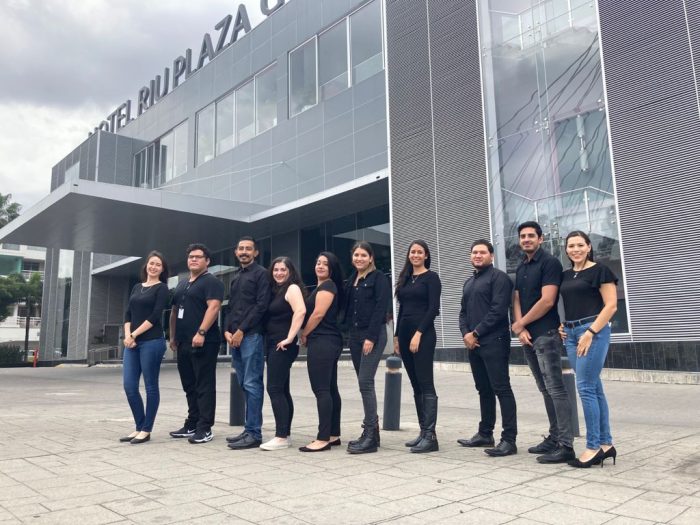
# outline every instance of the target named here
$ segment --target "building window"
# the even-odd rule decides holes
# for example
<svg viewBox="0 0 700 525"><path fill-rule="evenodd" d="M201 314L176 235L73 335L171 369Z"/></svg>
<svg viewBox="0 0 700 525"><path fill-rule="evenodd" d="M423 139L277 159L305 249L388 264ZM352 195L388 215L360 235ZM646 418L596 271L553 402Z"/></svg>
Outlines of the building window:
<svg viewBox="0 0 700 525"><path fill-rule="evenodd" d="M215 132L215 104L211 104L197 114L197 141L196 164L197 166L214 158Z"/></svg>
<svg viewBox="0 0 700 525"><path fill-rule="evenodd" d="M357 11L350 16L350 30L352 73L352 83L356 84L383 70L382 33L381 9L379 1L374 0Z"/></svg>
<svg viewBox="0 0 700 525"><path fill-rule="evenodd" d="M348 76L348 52L347 29L347 18L318 36L319 58L319 82L321 99L325 100L349 87Z"/></svg>
<svg viewBox="0 0 700 525"><path fill-rule="evenodd" d="M187 170L187 143L188 127L185 121L136 154L134 158L134 185L143 188L152 188L160 186L181 175Z"/></svg>
<svg viewBox="0 0 700 525"><path fill-rule="evenodd" d="M277 125L277 85L276 68L271 67L255 76L255 96L256 118L256 133L261 133Z"/></svg>
<svg viewBox="0 0 700 525"><path fill-rule="evenodd" d="M289 96L290 116L293 116L313 106L317 103L317 84L316 49L316 37L289 53L289 79L290 91Z"/></svg>
<svg viewBox="0 0 700 525"><path fill-rule="evenodd" d="M575 229L589 233L597 259L611 268L620 278L618 289L618 310L612 320L613 332L628 332L618 224L607 131L607 116L604 104L598 29L595 3L547 3L528 6L517 0L479 0L480 35L486 35L482 45L482 69L491 215L497 265L513 275L522 256L519 248L517 226L526 220L537 220L543 228L545 249L560 259L565 268L570 267L564 244L567 234Z"/></svg>
<svg viewBox="0 0 700 525"><path fill-rule="evenodd" d="M74 180L79 180L80 161L76 162L66 169L65 174L65 181Z"/></svg>
<svg viewBox="0 0 700 525"><path fill-rule="evenodd" d="M251 81L236 90L236 132L237 144L244 142L255 136L255 128L254 81Z"/></svg>
<svg viewBox="0 0 700 525"><path fill-rule="evenodd" d="M148 146L136 154L134 162L134 185L141 188L153 188L154 159L155 155L155 143Z"/></svg>
<svg viewBox="0 0 700 525"><path fill-rule="evenodd" d="M234 147L234 94L232 93L216 102L216 155L226 152Z"/></svg>

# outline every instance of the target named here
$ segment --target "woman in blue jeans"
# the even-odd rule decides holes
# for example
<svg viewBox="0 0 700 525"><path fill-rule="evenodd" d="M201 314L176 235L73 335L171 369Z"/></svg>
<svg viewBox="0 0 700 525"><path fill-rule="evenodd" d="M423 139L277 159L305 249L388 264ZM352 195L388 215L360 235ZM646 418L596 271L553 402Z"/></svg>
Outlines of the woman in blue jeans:
<svg viewBox="0 0 700 525"><path fill-rule="evenodd" d="M593 250L589 236L581 231L573 231L566 237L566 252L573 268L563 271L560 291L563 301L566 321L562 322L562 334L569 359L576 373L577 388L583 408L586 425L586 448L579 457L568 462L572 467L587 468L602 462L609 457L616 461L617 452L612 442L608 406L600 376L606 357L610 341L610 321L617 309L617 297L616 286L618 279L609 268L593 261Z"/></svg>
<svg viewBox="0 0 700 525"><path fill-rule="evenodd" d="M151 251L146 258L146 262L141 270L141 282L133 287L126 312L124 328L123 379L124 390L135 421L135 431L127 436L120 438L120 442L128 442L138 444L149 441L160 400L159 387L158 383L160 367L166 348L162 323L162 314L168 303L169 293L167 285L168 271L167 263L159 252ZM143 375L146 393L146 408L139 390L140 375Z"/></svg>

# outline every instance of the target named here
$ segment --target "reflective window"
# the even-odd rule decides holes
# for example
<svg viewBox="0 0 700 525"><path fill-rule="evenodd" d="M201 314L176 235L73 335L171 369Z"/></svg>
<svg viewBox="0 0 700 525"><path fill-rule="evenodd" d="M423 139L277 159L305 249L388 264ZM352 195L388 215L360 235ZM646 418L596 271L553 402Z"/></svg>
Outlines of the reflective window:
<svg viewBox="0 0 700 525"><path fill-rule="evenodd" d="M381 8L379 1L374 0L350 16L350 29L352 72L352 79L353 85L366 79L383 69L382 36Z"/></svg>
<svg viewBox="0 0 700 525"><path fill-rule="evenodd" d="M607 131L607 117L604 103L597 20L594 3L575 0L564 2L549 0L537 3L518 0L480 0L479 6L487 145L491 210L497 252L496 263L512 275L521 258L517 235L517 225L527 220L537 220L545 233L545 248L560 259L565 268L571 267L563 247L566 235L575 228L589 233L597 260L609 266L620 278L618 289L618 310L613 320L613 331L628 332L618 228Z"/></svg>
<svg viewBox="0 0 700 525"><path fill-rule="evenodd" d="M259 74L255 78L256 123L256 132L261 133L273 127L277 124L277 83L276 68L273 66Z"/></svg>
<svg viewBox="0 0 700 525"><path fill-rule="evenodd" d="M236 92L236 129L237 145L255 136L255 119L254 114L255 110L254 101L254 83L251 81L241 87Z"/></svg>
<svg viewBox="0 0 700 525"><path fill-rule="evenodd" d="M155 153L155 143L148 146L136 154L134 162L134 186L142 188L153 188L154 159Z"/></svg>
<svg viewBox="0 0 700 525"><path fill-rule="evenodd" d="M79 178L80 162L78 161L65 170L65 179L66 181L71 180L76 180Z"/></svg>
<svg viewBox="0 0 700 525"><path fill-rule="evenodd" d="M290 115L293 116L313 106L317 103L317 82L316 59L316 39L313 38L289 54L289 72L290 78L289 82L290 88L289 98L290 110Z"/></svg>
<svg viewBox="0 0 700 525"><path fill-rule="evenodd" d="M196 166L214 158L215 147L215 104L211 104L197 114L197 141Z"/></svg>
<svg viewBox="0 0 700 525"><path fill-rule="evenodd" d="M175 150L173 157L174 168L173 169L173 176L177 177L185 173L188 168L187 154L188 138L188 125L186 120L185 122L176 127L174 131L175 136L174 140Z"/></svg>
<svg viewBox="0 0 700 525"><path fill-rule="evenodd" d="M348 60L347 37L347 21L345 19L318 36L319 58L319 83L321 100L329 98L348 87Z"/></svg>
<svg viewBox="0 0 700 525"><path fill-rule="evenodd" d="M216 102L216 156L233 148L234 146L234 94L232 93Z"/></svg>
<svg viewBox="0 0 700 525"><path fill-rule="evenodd" d="M58 253L58 263L56 293L56 317L55 332L53 346L54 357L58 358L67 356L68 348L68 335L70 312L72 283L74 260L74 252L69 250L60 250Z"/></svg>

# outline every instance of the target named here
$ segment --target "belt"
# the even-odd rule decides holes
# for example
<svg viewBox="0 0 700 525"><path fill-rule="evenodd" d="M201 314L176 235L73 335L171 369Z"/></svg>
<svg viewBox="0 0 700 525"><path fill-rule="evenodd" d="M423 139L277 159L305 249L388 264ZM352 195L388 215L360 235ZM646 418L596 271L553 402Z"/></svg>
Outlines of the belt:
<svg viewBox="0 0 700 525"><path fill-rule="evenodd" d="M565 321L564 320L563 325L568 328L572 328L593 322L597 317L597 315L594 316L591 316L577 320L571 321Z"/></svg>

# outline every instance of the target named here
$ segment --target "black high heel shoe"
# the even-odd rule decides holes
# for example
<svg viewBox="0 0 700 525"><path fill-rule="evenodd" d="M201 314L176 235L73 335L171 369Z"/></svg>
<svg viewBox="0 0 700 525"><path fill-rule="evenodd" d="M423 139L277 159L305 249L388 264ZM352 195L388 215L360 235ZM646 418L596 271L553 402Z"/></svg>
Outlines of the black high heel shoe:
<svg viewBox="0 0 700 525"><path fill-rule="evenodd" d="M601 460L601 464L606 459L612 457L613 461L614 466L616 464L616 460L617 452L614 446L611 446L608 450L603 452L603 457Z"/></svg>
<svg viewBox="0 0 700 525"><path fill-rule="evenodd" d="M603 467L603 461L605 454L602 449L599 449L597 453L590 459L586 461L581 461L577 458L568 461L567 464L573 467L578 468L589 468L593 465L601 464L601 467Z"/></svg>

